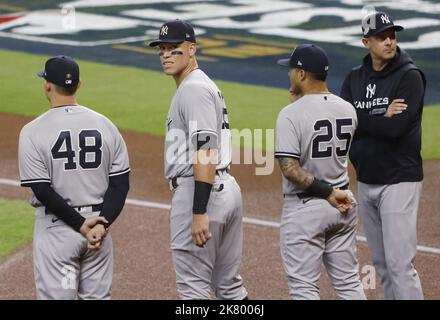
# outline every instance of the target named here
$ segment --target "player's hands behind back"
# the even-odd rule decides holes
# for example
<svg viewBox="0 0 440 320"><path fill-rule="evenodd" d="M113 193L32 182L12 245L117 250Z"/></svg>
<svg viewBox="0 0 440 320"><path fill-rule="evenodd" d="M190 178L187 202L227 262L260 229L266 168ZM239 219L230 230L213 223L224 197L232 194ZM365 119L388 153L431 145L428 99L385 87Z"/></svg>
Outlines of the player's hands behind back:
<svg viewBox="0 0 440 320"><path fill-rule="evenodd" d="M207 213L203 213L205 214L193 214L192 223L192 228L191 230L193 243L200 247L203 247L211 237L212 236L210 232L209 231L209 218Z"/></svg>
<svg viewBox="0 0 440 320"><path fill-rule="evenodd" d="M349 212L352 208L352 201L348 194L342 190L338 189L333 189L332 193L330 195L327 199L328 202L334 207L344 214Z"/></svg>
<svg viewBox="0 0 440 320"><path fill-rule="evenodd" d="M100 224L96 224L89 232L87 235L88 245L88 249L93 250L99 250L107 234L107 230L105 229L104 225Z"/></svg>
<svg viewBox="0 0 440 320"><path fill-rule="evenodd" d="M88 240L88 249L95 250L99 249L107 233L106 229L102 224L97 223L100 222L108 223L104 216L98 216L86 218L83 224L80 229L80 233Z"/></svg>

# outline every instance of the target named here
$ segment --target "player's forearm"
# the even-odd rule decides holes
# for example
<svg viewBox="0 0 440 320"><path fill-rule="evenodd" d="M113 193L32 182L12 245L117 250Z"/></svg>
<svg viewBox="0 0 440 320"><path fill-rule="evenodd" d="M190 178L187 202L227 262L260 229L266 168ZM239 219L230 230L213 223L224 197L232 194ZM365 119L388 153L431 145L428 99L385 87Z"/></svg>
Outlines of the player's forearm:
<svg viewBox="0 0 440 320"><path fill-rule="evenodd" d="M302 189L305 190L313 183L314 176L303 169L300 165L299 160L292 158L278 158L281 171L286 178L295 184Z"/></svg>
<svg viewBox="0 0 440 320"><path fill-rule="evenodd" d="M302 189L314 196L325 199L331 194L333 190L332 186L315 178L312 174L303 169L300 165L299 160L292 158L279 157L281 158L278 158L281 170L284 176L289 180L294 183Z"/></svg>
<svg viewBox="0 0 440 320"><path fill-rule="evenodd" d="M31 187L36 197L51 213L55 215L76 231L78 232L86 219L80 215L80 214L67 204L67 202L57 193L52 188L49 183L34 183Z"/></svg>
<svg viewBox="0 0 440 320"><path fill-rule="evenodd" d="M195 186L193 204L193 213L197 214L201 214L206 212L206 208L209 200L210 194L214 180L217 161L217 150L213 149L201 149L196 151L194 164L193 165L193 171L195 182Z"/></svg>
<svg viewBox="0 0 440 320"><path fill-rule="evenodd" d="M195 160L193 166L193 171L195 181L200 181L212 184L214 181L215 173L217 162L217 154L218 154L216 149L201 149L195 152Z"/></svg>
<svg viewBox="0 0 440 320"><path fill-rule="evenodd" d="M124 174L110 177L109 186L104 196L103 208L100 215L105 217L108 222L102 224L107 228L116 220L122 210L124 206L125 202L129 189L129 172Z"/></svg>

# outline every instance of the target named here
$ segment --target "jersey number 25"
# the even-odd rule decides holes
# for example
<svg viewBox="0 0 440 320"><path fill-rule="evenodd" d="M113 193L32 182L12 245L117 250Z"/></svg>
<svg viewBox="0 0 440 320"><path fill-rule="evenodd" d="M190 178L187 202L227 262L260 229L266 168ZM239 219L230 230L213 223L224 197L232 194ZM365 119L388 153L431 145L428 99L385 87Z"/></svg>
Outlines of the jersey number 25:
<svg viewBox="0 0 440 320"><path fill-rule="evenodd" d="M334 144L332 145L328 145L325 149L321 149L320 146L321 143L327 143L331 142L334 137L334 131L333 129L334 123L327 119L322 120L315 121L314 128L315 132L320 132L322 129L326 129L326 133L317 134L312 141L312 158L327 158L332 156ZM354 119L348 118L343 119L336 119L335 123L336 125L336 136L339 141L345 141L345 148L336 147L336 154L339 158L347 155L352 137L352 132L343 132L343 127L351 127Z"/></svg>

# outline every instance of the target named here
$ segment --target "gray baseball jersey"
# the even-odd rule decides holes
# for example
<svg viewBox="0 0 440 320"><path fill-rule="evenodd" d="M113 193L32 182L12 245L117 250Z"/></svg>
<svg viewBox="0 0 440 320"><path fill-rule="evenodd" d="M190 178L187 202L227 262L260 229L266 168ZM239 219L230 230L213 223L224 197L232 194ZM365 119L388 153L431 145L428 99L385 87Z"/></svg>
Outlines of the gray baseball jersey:
<svg viewBox="0 0 440 320"><path fill-rule="evenodd" d="M168 115L165 148L165 175L168 179L176 177L170 216L170 230L173 264L176 275L177 289L182 299L209 299L213 289L218 299L242 299L248 295L239 272L242 250L243 231L242 226L242 200L240 188L234 178L224 169L228 168L231 161L231 138L225 103L221 92L211 79L202 70L196 69L189 74L179 86L173 98ZM197 143L204 142L210 147L218 149L219 158L214 182L207 208L209 219L209 227L212 237L203 248L199 248L192 242L191 229L193 211L194 183L192 162Z"/></svg>
<svg viewBox="0 0 440 320"><path fill-rule="evenodd" d="M342 214L324 199L308 196L297 186L283 176L284 201L280 231L280 246L284 267L287 275L290 296L294 299L319 299L319 288L318 283L323 261L333 286L341 299L366 299L359 276L356 249L357 203L350 190L346 191L353 201L353 208L348 213ZM285 107L279 114L276 127L276 157L286 157L299 159L301 167L319 179L338 187L348 184L347 159L351 139L357 126L356 112L350 104L333 94L310 94Z"/></svg>
<svg viewBox="0 0 440 320"><path fill-rule="evenodd" d="M164 163L165 175L168 178L193 175L192 161L196 147L196 140L200 141L206 141L213 148L217 148L219 156L217 170L226 168L230 165L232 152L231 139L226 106L221 92L213 81L200 69L196 69L189 74L179 86L172 100L166 123L166 135L164 153L165 165Z"/></svg>
<svg viewBox="0 0 440 320"><path fill-rule="evenodd" d="M128 154L125 143L117 128L105 117L83 106L62 106L51 109L23 127L20 134L19 145L19 168L22 186L29 186L37 182L50 182L53 189L65 199L70 206L83 206L102 203L105 192L108 187L109 177L130 172Z"/></svg>
<svg viewBox="0 0 440 320"><path fill-rule="evenodd" d="M295 102L287 106L280 112L276 126L276 145L275 156L295 158L300 159L300 165L307 171L312 173L317 179L325 181L336 187L342 186L348 183L349 179L347 171L347 157L352 137L357 126L357 115L351 104L332 94L312 94L306 95ZM283 194L295 194L303 191L283 176Z"/></svg>
<svg viewBox="0 0 440 320"><path fill-rule="evenodd" d="M19 142L19 169L22 186L32 186L33 183L48 182L57 193L72 207L82 207L76 210L85 217L99 215L99 212L93 212L94 205L101 204L109 184L109 177L130 172L127 148L124 141L117 128L106 117L78 104L53 108L21 128ZM34 267L37 295L40 299L66 299L87 298L104 299L110 297L113 259L111 239L108 235L99 251L87 251L87 240L52 214L46 213L41 203L34 197L30 203L37 208L34 238Z"/></svg>

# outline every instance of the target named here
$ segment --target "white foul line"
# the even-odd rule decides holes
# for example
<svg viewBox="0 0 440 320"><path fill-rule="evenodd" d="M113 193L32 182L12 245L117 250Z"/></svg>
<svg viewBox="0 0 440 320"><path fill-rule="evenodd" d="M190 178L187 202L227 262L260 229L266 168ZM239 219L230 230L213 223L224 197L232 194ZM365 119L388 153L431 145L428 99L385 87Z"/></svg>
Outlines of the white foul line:
<svg viewBox="0 0 440 320"><path fill-rule="evenodd" d="M126 204L143 207L160 209L167 210L171 209L171 205L161 203L141 200L128 198L126 200ZM279 222L278 222L254 218L244 217L242 222L249 224L277 228L281 227ZM440 255L440 250L439 248L418 245L417 250L421 252L436 254ZM15 187L20 186L20 182L15 180L8 179L4 179L0 178L0 184L13 186ZM356 237L357 241L366 242L366 237L358 235Z"/></svg>
<svg viewBox="0 0 440 320"><path fill-rule="evenodd" d="M0 184L14 186L18 186L18 187L20 186L20 182L15 180L5 179L0 178Z"/></svg>

